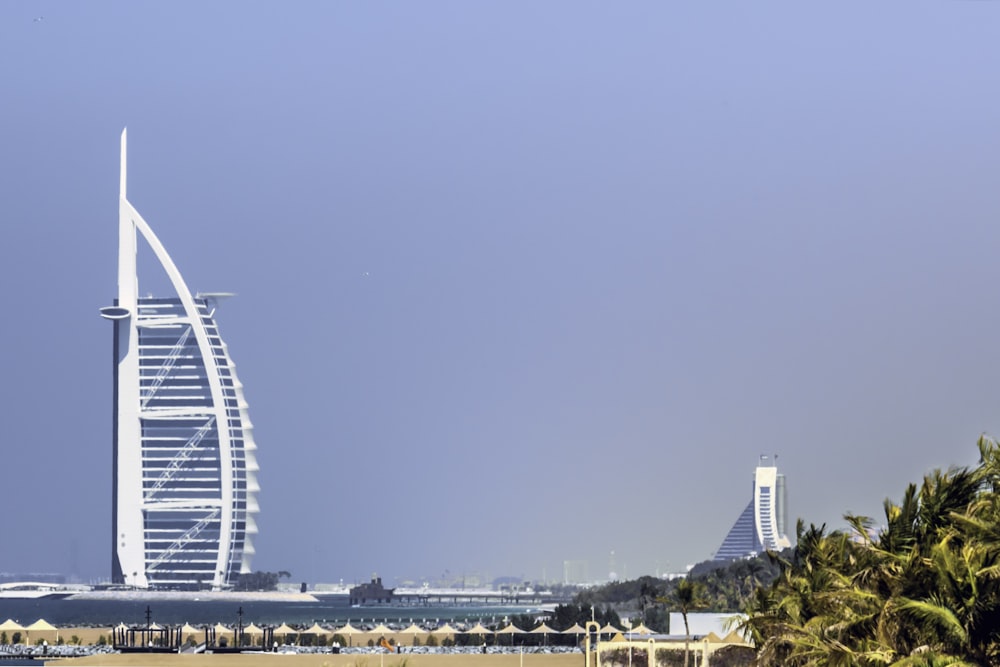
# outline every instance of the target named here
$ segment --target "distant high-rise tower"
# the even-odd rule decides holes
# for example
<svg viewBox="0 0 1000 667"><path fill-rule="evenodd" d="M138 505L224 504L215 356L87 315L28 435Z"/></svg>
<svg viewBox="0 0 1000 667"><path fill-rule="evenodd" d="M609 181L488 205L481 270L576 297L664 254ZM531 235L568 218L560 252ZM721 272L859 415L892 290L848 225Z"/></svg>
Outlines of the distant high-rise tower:
<svg viewBox="0 0 1000 667"><path fill-rule="evenodd" d="M563 563L563 583L569 585L590 583L588 562L584 560L565 560Z"/></svg>
<svg viewBox="0 0 1000 667"><path fill-rule="evenodd" d="M778 473L773 460L766 456L761 456L755 472L752 498L724 539L721 545L715 554L715 560L727 560L760 554L765 550L779 551L792 545L786 534L786 491L784 475Z"/></svg>
<svg viewBox="0 0 1000 667"><path fill-rule="evenodd" d="M114 324L112 582L142 588L191 589L231 587L240 573L250 572L258 489L254 439L241 386L214 320L215 304L222 294L192 296L177 268L152 230L126 198L126 132L121 138L118 296L113 305L101 309L101 315ZM138 297L137 242L141 235L173 284L174 296Z"/></svg>

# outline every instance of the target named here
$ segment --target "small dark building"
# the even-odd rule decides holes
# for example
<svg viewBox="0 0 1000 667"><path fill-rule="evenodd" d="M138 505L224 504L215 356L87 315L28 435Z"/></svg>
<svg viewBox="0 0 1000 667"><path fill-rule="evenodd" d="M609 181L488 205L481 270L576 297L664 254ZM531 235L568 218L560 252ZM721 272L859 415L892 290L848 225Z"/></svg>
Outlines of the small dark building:
<svg viewBox="0 0 1000 667"><path fill-rule="evenodd" d="M393 594L395 589L388 589L383 586L381 577L373 575L371 581L351 588L349 593L351 605L387 603L391 602Z"/></svg>

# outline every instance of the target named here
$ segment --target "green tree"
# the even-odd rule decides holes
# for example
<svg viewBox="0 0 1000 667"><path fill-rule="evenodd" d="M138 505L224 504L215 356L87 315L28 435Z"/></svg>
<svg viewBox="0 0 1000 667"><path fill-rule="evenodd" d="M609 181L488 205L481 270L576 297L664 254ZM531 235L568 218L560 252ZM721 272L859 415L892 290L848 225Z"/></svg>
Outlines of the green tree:
<svg viewBox="0 0 1000 667"><path fill-rule="evenodd" d="M291 574L286 571L273 572L257 571L256 572L241 574L234 587L238 591L275 591L281 578L290 578Z"/></svg>
<svg viewBox="0 0 1000 667"><path fill-rule="evenodd" d="M684 578L678 582L672 594L665 599L666 603L678 609L682 616L685 632L685 658L684 667L688 667L690 655L690 634L688 614L692 611L704 608L707 604L705 596L705 585L701 582Z"/></svg>
<svg viewBox="0 0 1000 667"><path fill-rule="evenodd" d="M754 641L760 665L923 665L985 665L1000 662L1000 452L992 438L979 439L980 463L975 469L959 468L927 474L920 484L908 484L899 502L885 501L883 528L876 533L869 518L846 515L850 531L826 532L824 527L798 525L796 546L789 558L773 556L781 573L766 590L759 589L745 606L749 616L742 625Z"/></svg>

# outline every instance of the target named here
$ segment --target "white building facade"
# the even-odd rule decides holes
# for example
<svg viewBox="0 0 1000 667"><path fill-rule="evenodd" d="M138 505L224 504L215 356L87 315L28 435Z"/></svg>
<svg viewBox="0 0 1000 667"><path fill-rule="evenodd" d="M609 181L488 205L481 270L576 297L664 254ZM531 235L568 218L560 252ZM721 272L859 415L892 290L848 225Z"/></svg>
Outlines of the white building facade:
<svg viewBox="0 0 1000 667"><path fill-rule="evenodd" d="M126 132L121 137L118 296L113 305L101 309L101 316L114 322L113 533L112 582L139 588L192 590L229 588L241 573L250 572L258 493L256 449L241 384L214 320L215 306L222 294L192 295L163 245L126 197ZM137 242L146 242L168 277L175 294L138 297Z"/></svg>
<svg viewBox="0 0 1000 667"><path fill-rule="evenodd" d="M729 560L756 555L766 550L779 551L792 545L787 535L786 519L787 503L785 476L779 473L774 460L762 455L755 470L752 497L714 555L714 560Z"/></svg>

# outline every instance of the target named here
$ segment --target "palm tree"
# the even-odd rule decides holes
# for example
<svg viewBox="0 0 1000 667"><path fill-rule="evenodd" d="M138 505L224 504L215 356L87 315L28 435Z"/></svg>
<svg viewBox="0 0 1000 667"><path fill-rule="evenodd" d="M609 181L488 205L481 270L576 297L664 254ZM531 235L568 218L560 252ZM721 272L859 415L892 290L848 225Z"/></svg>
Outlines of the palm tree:
<svg viewBox="0 0 1000 667"><path fill-rule="evenodd" d="M933 471L918 484L909 484L899 503L886 500L884 526L876 535L871 519L847 515L850 532L826 532L825 527L799 525L797 545L790 559L771 555L780 573L767 589L759 589L746 605L747 617L739 624L753 640L758 652L758 664L927 667L1000 664L1000 444L986 436L979 440L980 460L978 467ZM689 596L678 587L677 596Z"/></svg>
<svg viewBox="0 0 1000 667"><path fill-rule="evenodd" d="M688 616L689 612L705 607L705 588L702 582L685 578L680 580L671 595L663 601L677 607L682 616L685 630L685 654L684 667L688 667L690 652L690 634Z"/></svg>

